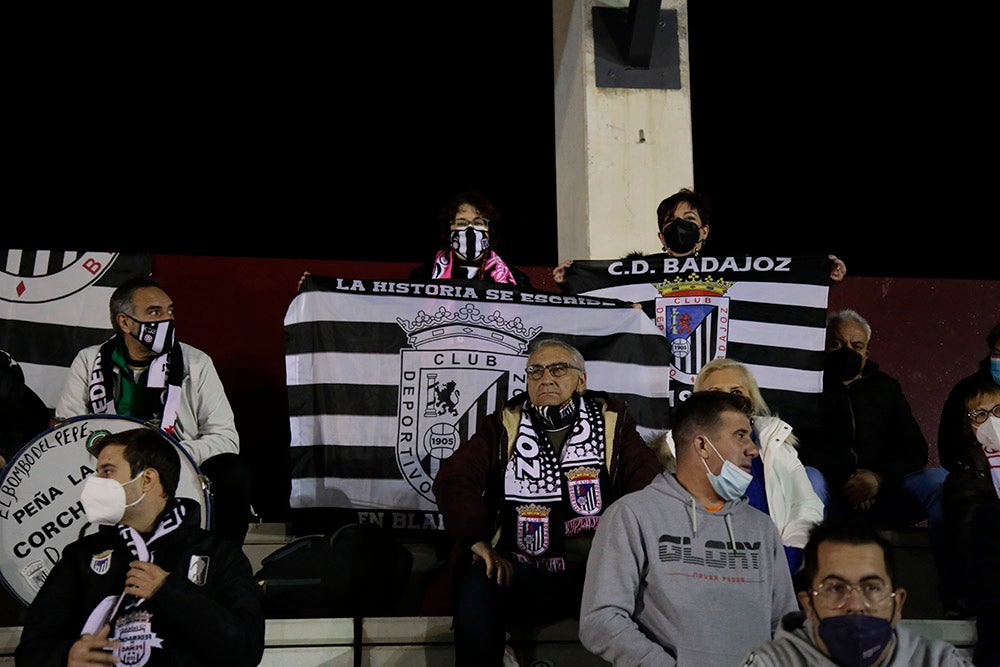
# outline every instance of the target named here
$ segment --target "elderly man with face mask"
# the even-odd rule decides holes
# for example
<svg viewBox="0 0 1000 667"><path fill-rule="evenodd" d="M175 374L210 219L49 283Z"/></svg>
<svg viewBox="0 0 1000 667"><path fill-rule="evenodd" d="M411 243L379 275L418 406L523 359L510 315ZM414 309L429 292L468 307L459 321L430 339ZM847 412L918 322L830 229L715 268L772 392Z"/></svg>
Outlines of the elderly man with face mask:
<svg viewBox="0 0 1000 667"><path fill-rule="evenodd" d="M899 624L907 592L895 584L895 564L891 546L870 523L859 517L834 517L812 528L805 552L805 589L796 593L802 610L791 612L783 618L774 638L762 643L749 652L741 664L745 667L907 667L918 665L946 667L972 666L971 662L947 641L927 638Z"/></svg>
<svg viewBox="0 0 1000 667"><path fill-rule="evenodd" d="M578 616L585 568L594 531L609 505L624 494L643 488L664 468L637 431L635 422L621 402L587 391L587 374L581 352L561 340L549 338L534 342L526 364L527 392L517 395L479 423L479 430L442 463L432 487L445 525L455 544L452 565L457 587L454 620L456 665L502 665L505 648L505 628L508 623L532 625Z"/></svg>
<svg viewBox="0 0 1000 667"><path fill-rule="evenodd" d="M823 473L832 490L830 513L850 511L866 513L868 518L885 527L898 527L940 518L940 492L947 470L927 467L929 448L898 380L885 373L869 356L871 325L856 311L845 309L830 314L827 319L826 360L822 401L822 432L803 437L798 454L804 465L813 465Z"/></svg>
<svg viewBox="0 0 1000 667"><path fill-rule="evenodd" d="M828 315L821 427L803 431L799 453L801 463L820 469L831 488L827 517L845 513L861 515L881 529L901 529L927 520L929 540L938 570L942 603L946 609L953 602L955 569L953 553L945 534L942 490L948 472L941 467L928 467L929 448L898 381L883 371L870 359L869 348L872 332L870 324L856 310L844 309Z"/></svg>

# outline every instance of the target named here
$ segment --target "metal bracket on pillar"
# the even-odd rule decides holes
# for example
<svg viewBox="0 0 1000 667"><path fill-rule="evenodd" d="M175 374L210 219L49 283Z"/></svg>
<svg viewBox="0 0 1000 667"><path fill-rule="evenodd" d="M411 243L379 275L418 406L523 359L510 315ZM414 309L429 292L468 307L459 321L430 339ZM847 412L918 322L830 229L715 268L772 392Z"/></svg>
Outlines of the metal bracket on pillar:
<svg viewBox="0 0 1000 667"><path fill-rule="evenodd" d="M660 10L660 0L630 0L629 8L593 7L592 12L595 53L595 78L597 87L628 88L681 89L677 10Z"/></svg>

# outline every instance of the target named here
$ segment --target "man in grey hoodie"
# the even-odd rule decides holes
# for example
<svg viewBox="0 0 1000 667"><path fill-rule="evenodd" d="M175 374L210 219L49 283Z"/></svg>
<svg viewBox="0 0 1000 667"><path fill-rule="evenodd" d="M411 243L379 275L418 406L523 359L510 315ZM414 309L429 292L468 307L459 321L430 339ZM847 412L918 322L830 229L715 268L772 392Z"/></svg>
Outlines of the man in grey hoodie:
<svg viewBox="0 0 1000 667"><path fill-rule="evenodd" d="M742 665L756 667L901 667L924 666L961 667L973 664L947 641L927 638L899 624L907 590L894 587L895 564L890 545L866 519L857 517L836 517L814 526L804 553L804 572L809 588L797 593L804 610L791 613L783 619L774 639L764 642L748 653Z"/></svg>
<svg viewBox="0 0 1000 667"><path fill-rule="evenodd" d="M675 409L671 424L676 450L676 473L662 472L646 488L626 495L609 506L596 532L587 565L580 616L580 641L587 650L617 665L681 665L685 667L734 665L754 646L771 638L782 616L798 609L781 537L772 519L749 504L744 494L751 478L751 460L760 454L751 437L750 404L745 397L723 391L695 392Z"/></svg>

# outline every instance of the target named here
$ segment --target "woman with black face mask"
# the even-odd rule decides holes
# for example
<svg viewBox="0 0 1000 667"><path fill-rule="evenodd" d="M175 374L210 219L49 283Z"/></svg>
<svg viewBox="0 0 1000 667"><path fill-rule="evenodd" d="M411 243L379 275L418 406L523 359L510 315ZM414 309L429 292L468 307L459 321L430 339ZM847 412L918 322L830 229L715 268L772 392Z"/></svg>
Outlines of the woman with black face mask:
<svg viewBox="0 0 1000 667"><path fill-rule="evenodd" d="M663 251L669 256L679 258L703 255L710 230L710 207L706 196L687 188L683 188L674 194L662 200L657 208L657 221L658 237ZM846 274L846 266L843 261L830 254L831 265L830 276L832 281L837 282L843 279ZM553 271L553 278L557 284L564 284L567 270L571 265L573 260L568 260L559 264Z"/></svg>
<svg viewBox="0 0 1000 667"><path fill-rule="evenodd" d="M440 280L475 280L490 283L508 284L525 289L533 289L527 274L506 263L496 252L500 219L499 211L483 193L475 191L456 194L444 205L439 216L441 235L440 247L433 260L415 268L410 275L411 280L424 282Z"/></svg>
<svg viewBox="0 0 1000 667"><path fill-rule="evenodd" d="M528 274L504 261L496 252L501 219L499 211L481 191L473 190L454 195L443 206L438 216L440 235L437 252L432 260L418 266L411 271L410 280L416 282L447 281L477 281L494 284L508 284L521 289L535 291ZM305 279L311 272L305 271L299 279L297 289L301 289Z"/></svg>
<svg viewBox="0 0 1000 667"><path fill-rule="evenodd" d="M710 212L707 200L700 194L685 188L662 201L657 208L658 236L664 252L673 257L685 257L699 254L704 246L710 230L709 221Z"/></svg>

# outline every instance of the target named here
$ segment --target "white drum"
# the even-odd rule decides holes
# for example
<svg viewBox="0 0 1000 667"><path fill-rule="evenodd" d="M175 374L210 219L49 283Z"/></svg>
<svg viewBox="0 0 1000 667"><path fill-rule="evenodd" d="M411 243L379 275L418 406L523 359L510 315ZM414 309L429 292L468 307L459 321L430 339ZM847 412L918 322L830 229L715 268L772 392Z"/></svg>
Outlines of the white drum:
<svg viewBox="0 0 1000 667"><path fill-rule="evenodd" d="M88 452L88 443L103 433L115 433L139 427L157 428L133 417L110 415L83 415L59 424L43 432L26 445L10 460L0 476L0 574L6 587L25 604L29 605L55 563L61 558L64 547L84 534L95 532L97 527L88 525L80 498L84 479L95 471L96 459ZM208 485L190 456L174 437L160 431L178 450L181 468L176 496L194 499L201 505L201 526L211 528L211 496Z"/></svg>

